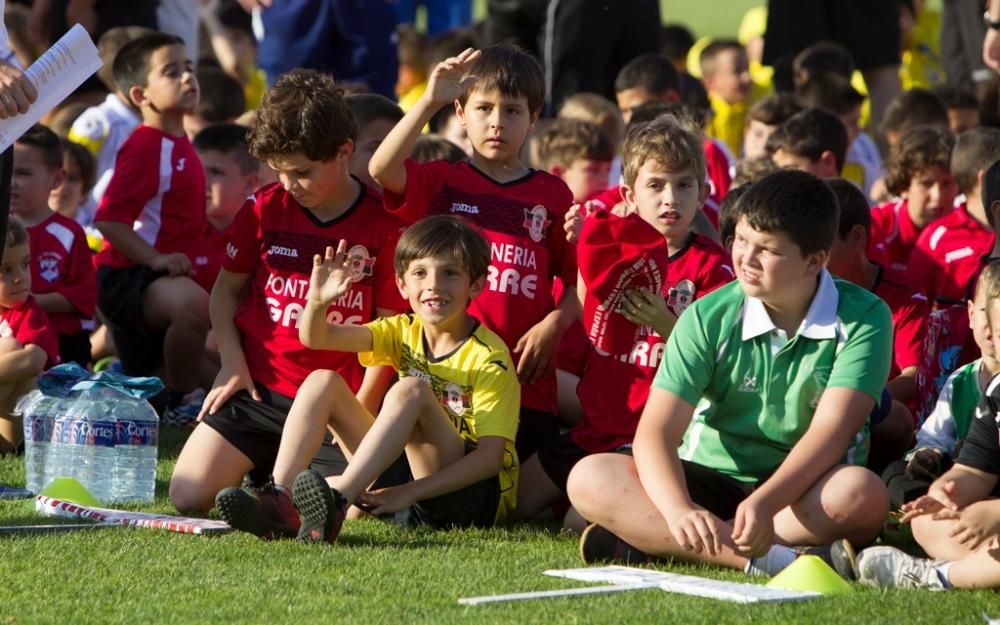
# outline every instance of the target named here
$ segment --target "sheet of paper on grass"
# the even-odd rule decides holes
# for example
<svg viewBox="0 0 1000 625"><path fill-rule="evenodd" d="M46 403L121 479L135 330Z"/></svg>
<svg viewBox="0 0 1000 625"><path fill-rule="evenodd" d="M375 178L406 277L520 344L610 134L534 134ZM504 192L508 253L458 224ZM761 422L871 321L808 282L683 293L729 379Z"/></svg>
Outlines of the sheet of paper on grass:
<svg viewBox="0 0 1000 625"><path fill-rule="evenodd" d="M467 605L549 598L659 588L666 591L740 603L786 602L820 598L820 593L795 591L772 588L760 585L732 582L630 567L609 566L545 571L545 575L587 582L604 582L612 585L475 597L458 599L460 604Z"/></svg>
<svg viewBox="0 0 1000 625"><path fill-rule="evenodd" d="M216 534L231 531L230 526L223 521L149 513L85 506L40 495L36 499L36 512L45 516L73 519L86 519L108 524L168 530L180 533L203 534Z"/></svg>
<svg viewBox="0 0 1000 625"><path fill-rule="evenodd" d="M72 28L26 70L25 74L38 90L38 98L29 108L28 112L0 121L0 151L6 150L10 146L44 115L60 103L81 84L102 66L98 51L84 28L78 24Z"/></svg>

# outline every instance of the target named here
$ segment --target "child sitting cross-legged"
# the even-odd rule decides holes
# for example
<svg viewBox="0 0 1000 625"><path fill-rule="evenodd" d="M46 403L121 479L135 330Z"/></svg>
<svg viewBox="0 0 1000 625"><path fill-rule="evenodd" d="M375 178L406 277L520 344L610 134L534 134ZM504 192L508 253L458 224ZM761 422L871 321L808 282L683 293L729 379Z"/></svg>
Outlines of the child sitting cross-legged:
<svg viewBox="0 0 1000 625"><path fill-rule="evenodd" d="M324 314L331 302L342 296L350 285L350 263L344 243L315 257L306 307L301 319L300 338L308 347L358 353L362 365L393 365L401 379L387 393L377 420L356 398L341 376L331 370L315 370L300 387L286 421L273 473L276 495L267 506L245 490L224 488L215 499L221 514L234 527L263 537L289 534L288 520L301 516L298 539L311 543L336 541L349 505L355 504L378 516L409 510L411 520L434 527L490 525L505 518L516 499L518 463L514 444L521 392L513 364L504 342L467 312L470 301L484 289L490 250L485 238L460 217L443 215L425 218L409 228L400 239L395 256L396 284L415 312L356 326L328 323ZM344 474L326 479L307 468L329 427L351 456Z"/></svg>

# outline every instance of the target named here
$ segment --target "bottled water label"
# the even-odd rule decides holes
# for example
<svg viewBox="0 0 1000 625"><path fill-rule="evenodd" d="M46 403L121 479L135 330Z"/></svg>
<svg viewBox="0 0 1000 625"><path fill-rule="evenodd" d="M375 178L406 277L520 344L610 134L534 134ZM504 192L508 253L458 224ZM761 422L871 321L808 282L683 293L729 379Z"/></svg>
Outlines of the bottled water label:
<svg viewBox="0 0 1000 625"><path fill-rule="evenodd" d="M105 447L114 447L115 443L115 438L116 424L112 421L94 421L74 420L70 422L70 438L68 442L71 444L96 446Z"/></svg>
<svg viewBox="0 0 1000 625"><path fill-rule="evenodd" d="M52 440L54 422L50 415L36 413L24 416L25 432L25 440L32 442L48 442Z"/></svg>
<svg viewBox="0 0 1000 625"><path fill-rule="evenodd" d="M117 444L120 445L156 447L158 442L158 425L156 421L151 421L121 420L117 422Z"/></svg>

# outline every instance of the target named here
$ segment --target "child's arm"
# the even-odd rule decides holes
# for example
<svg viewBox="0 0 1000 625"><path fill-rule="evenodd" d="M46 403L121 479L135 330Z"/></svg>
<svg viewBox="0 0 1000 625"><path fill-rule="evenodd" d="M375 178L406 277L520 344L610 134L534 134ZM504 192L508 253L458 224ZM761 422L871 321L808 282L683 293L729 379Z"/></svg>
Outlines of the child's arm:
<svg viewBox="0 0 1000 625"><path fill-rule="evenodd" d="M574 320L579 319L581 315L580 305L574 289L565 288L557 307L531 328L519 339L513 351L521 356L517 365L517 374L522 384L532 384L546 374L549 370L561 337Z"/></svg>
<svg viewBox="0 0 1000 625"><path fill-rule="evenodd" d="M69 313L76 312L75 308L64 295L57 292L52 292L41 294L33 294L33 296L40 307L47 313Z"/></svg>
<svg viewBox="0 0 1000 625"><path fill-rule="evenodd" d="M502 469L506 439L498 436L484 436L479 438L476 449L457 461L428 476L400 486L362 493L359 497L359 502L371 508L370 513L375 514L391 513L405 508L416 502L436 496L452 492L499 474Z"/></svg>
<svg viewBox="0 0 1000 625"><path fill-rule="evenodd" d="M426 91L387 135L370 159L369 172L374 180L386 190L396 194L402 194L406 188L407 175L404 162L411 152L424 127L441 107L460 98L475 81L474 77L468 75L468 71L479 57L481 52L469 48L461 53L438 64L430 75Z"/></svg>
<svg viewBox="0 0 1000 625"><path fill-rule="evenodd" d="M395 369L390 366L374 366L366 368L362 383L356 395L359 402L373 415L377 414L385 394L392 382ZM390 317L398 313L389 309L378 308L375 315L380 318Z"/></svg>
<svg viewBox="0 0 1000 625"><path fill-rule="evenodd" d="M192 274L192 266L189 258L182 253L162 254L136 234L130 225L121 222L109 221L99 221L94 223L111 246L135 262L149 267L155 272L164 272L171 276L183 276Z"/></svg>
<svg viewBox="0 0 1000 625"><path fill-rule="evenodd" d="M219 348L221 367L211 389L206 396L198 416L199 421L207 414L214 414L233 395L241 390L245 390L256 400L260 401L260 396L253 383L242 347L241 337L234 320L238 308L243 296L243 292L250 280L250 274L230 272L224 268L220 270L210 298L210 317Z"/></svg>
<svg viewBox="0 0 1000 625"><path fill-rule="evenodd" d="M350 261L347 254L347 241L341 238L335 253L332 247L326 247L325 256L315 255L306 305L300 322L299 337L303 345L312 349L323 349L350 352L367 352L373 349L373 337L370 329L364 326L333 324L327 322L326 315L330 305L349 291L352 283L349 269Z"/></svg>
<svg viewBox="0 0 1000 625"><path fill-rule="evenodd" d="M718 554L723 544L732 545L728 531L724 530L723 521L691 500L678 452L685 432L693 417L694 406L672 392L653 386L639 422L633 444L633 455L638 475L644 490L666 522L675 541L686 550L701 552L705 550L712 555Z"/></svg>
<svg viewBox="0 0 1000 625"><path fill-rule="evenodd" d="M927 514L937 515L946 511L957 512L972 503L982 500L990 495L998 480L998 476L972 467L956 463L952 468L934 482L929 489L927 494L903 505L902 509L905 513L900 521L905 522L915 517Z"/></svg>
<svg viewBox="0 0 1000 625"><path fill-rule="evenodd" d="M2 347L0 347L0 383L5 385L15 383L40 375L49 357L42 348L32 343L24 345L12 337L2 339Z"/></svg>
<svg viewBox="0 0 1000 625"><path fill-rule="evenodd" d="M839 462L856 434L863 426L874 405L874 399L865 392L846 387L832 387L823 392L808 429L771 477L741 503L736 512L733 538L741 550L756 555L763 554L773 541L773 517L780 510L799 500L806 491Z"/></svg>

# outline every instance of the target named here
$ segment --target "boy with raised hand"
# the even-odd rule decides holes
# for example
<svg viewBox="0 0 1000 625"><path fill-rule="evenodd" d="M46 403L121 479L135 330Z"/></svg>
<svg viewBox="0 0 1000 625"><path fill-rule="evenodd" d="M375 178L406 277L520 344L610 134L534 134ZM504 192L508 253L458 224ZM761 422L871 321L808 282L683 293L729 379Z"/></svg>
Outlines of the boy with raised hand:
<svg viewBox="0 0 1000 625"><path fill-rule="evenodd" d="M695 300L734 279L725 251L716 243L692 230L692 224L709 191L705 179L705 159L699 135L667 114L653 120L630 129L624 146L623 195L629 213L636 213L638 218L609 218L605 239L617 239L624 249L631 244L638 246L645 234L655 240L658 233L667 258L661 292L632 291L624 299L623 316L641 329L625 354L603 353L587 342L586 367L575 389L584 415L580 423L524 461L518 497L517 515L529 519L565 494L567 477L576 462L588 455L612 451L631 443L666 341L682 312ZM589 277L602 271L581 273L577 296L583 301L589 288L599 292L602 285L589 282ZM580 268L594 265L594 259L586 257L592 249L582 242L577 245ZM606 282L619 279L620 274L611 273L602 276Z"/></svg>
<svg viewBox="0 0 1000 625"><path fill-rule="evenodd" d="M469 49L440 63L432 72L427 90L383 141L370 161L371 176L383 187L385 207L409 224L429 214L462 214L479 226L490 243L491 261L483 293L472 303L471 313L504 339L516 362L518 377L524 386L517 453L525 458L558 433L556 378L552 361L563 332L577 316L578 305L570 287L556 303L551 295L553 279L559 276L565 285L576 285L575 251L558 229L573 199L565 183L551 174L527 168L519 158L520 149L544 102L544 77L536 60L514 46L498 45L479 51ZM408 159L425 123L442 107L451 104L465 125L474 151L469 163L417 163Z"/></svg>
<svg viewBox="0 0 1000 625"><path fill-rule="evenodd" d="M211 319L221 358L221 369L202 406L197 426L180 454L170 484L170 500L180 511L205 512L212 508L216 494L225 487L239 485L246 473L259 488L254 494L267 506L282 503L267 478L276 456L287 414L300 385L314 369L335 370L369 410L377 410L392 373L386 367L364 370L353 355L309 348L299 341L299 326L306 307L311 259L334 241L345 240L352 265L350 289L324 310L329 321L356 326L405 308L392 279L391 257L401 224L385 212L371 191L348 171L357 129L342 92L329 77L313 71L295 70L281 76L265 95L249 135L250 153L277 172L279 182L262 188L248 198L229 230L225 257L211 296ZM313 466L328 476L342 472L346 459L328 435L313 459ZM298 523L293 509L290 522Z"/></svg>
<svg viewBox="0 0 1000 625"><path fill-rule="evenodd" d="M49 200L52 192L65 178L62 143L53 131L41 125L35 125L15 141L13 175L11 181L11 213L17 216L28 231L31 254L31 285L36 303L47 314L50 324L58 334L60 358L62 362L76 362L86 368L91 354L90 333L93 329L97 295L93 260L83 228L74 220L49 209Z"/></svg>
<svg viewBox="0 0 1000 625"><path fill-rule="evenodd" d="M885 587L922 588L938 590L953 588L1000 588L1000 563L997 558L997 549L1000 542L1000 481L1000 425L1000 378L994 377L983 393L982 402L988 407L985 411L977 408L954 465L931 485L926 495L903 505L903 522L910 521L914 538L932 559L915 558L892 547L875 547L864 550L858 557L858 574L864 584ZM981 273L978 289L985 292L986 311L994 352L1000 344L1000 263L992 261Z"/></svg>
<svg viewBox="0 0 1000 625"><path fill-rule="evenodd" d="M514 444L519 406L519 385L505 343L468 313L469 302L483 291L490 258L488 241L461 217L442 215L423 219L403 233L395 252L396 284L415 312L382 319L360 326L329 322L324 311L350 288L351 264L344 241L315 257L300 334L303 343L316 349L355 352L364 366L391 365L401 378L388 392L377 417L356 398L341 376L330 370L315 371L305 380L291 408L274 468L273 480L286 503L290 492L302 522L297 537L306 543L335 542L349 505L356 504L378 516L407 511L416 523L437 527L489 526L504 519L513 507L517 490L518 462ZM230 488L220 492L216 501L222 515L233 527L265 537L287 534L291 527L246 491ZM351 455L343 475L328 479L306 468L329 428Z"/></svg>
<svg viewBox="0 0 1000 625"><path fill-rule="evenodd" d="M570 503L592 524L581 537L581 552L586 561L608 560L644 561L656 556L703 562L773 576L798 555L789 545L829 546L819 549L844 576L852 576L853 552L848 541L865 545L877 536L888 512L888 496L878 477L858 464L864 462L863 428L873 406L881 397L889 369L892 331L890 312L884 302L860 286L833 279L824 267L839 223L837 200L826 183L804 172L779 171L755 183L733 207L737 218L732 256L738 281L697 300L680 316L672 332L636 432L633 454L598 454L581 460L568 477Z"/></svg>
<svg viewBox="0 0 1000 625"><path fill-rule="evenodd" d="M198 102L199 90L192 63L180 37L155 32L129 42L116 54L114 66L115 83L141 111L143 122L120 148L114 173L95 214L95 224L109 243L98 256L98 307L108 324L125 373L134 376L162 374L166 388L168 413L181 406L184 395L210 380L215 371L202 357L209 324L208 293L192 279L194 261L200 251L200 239L205 227L205 176L196 152L184 134L183 118Z"/></svg>

